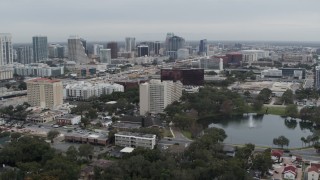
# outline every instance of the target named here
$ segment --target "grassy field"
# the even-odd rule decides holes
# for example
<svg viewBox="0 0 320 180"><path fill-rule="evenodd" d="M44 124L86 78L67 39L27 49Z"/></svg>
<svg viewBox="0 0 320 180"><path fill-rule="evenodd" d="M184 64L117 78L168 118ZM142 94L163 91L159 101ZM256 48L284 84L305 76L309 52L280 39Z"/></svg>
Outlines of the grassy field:
<svg viewBox="0 0 320 180"><path fill-rule="evenodd" d="M187 131L181 131L182 134L189 139L193 139L192 136L191 132Z"/></svg>
<svg viewBox="0 0 320 180"><path fill-rule="evenodd" d="M172 135L170 131L170 129L166 129L168 128L164 129L163 133L163 137L172 137Z"/></svg>
<svg viewBox="0 0 320 180"><path fill-rule="evenodd" d="M256 111L252 109L250 109L250 112L255 113L262 114L266 114L266 111L268 108L268 112L267 114L270 114L284 116L285 114L285 107L271 107L263 106L263 108L261 110L257 111Z"/></svg>

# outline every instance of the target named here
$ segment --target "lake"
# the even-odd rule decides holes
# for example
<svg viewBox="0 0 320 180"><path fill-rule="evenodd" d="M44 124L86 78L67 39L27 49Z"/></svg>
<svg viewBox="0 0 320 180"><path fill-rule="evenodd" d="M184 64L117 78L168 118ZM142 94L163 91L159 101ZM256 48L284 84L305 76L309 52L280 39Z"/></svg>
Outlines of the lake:
<svg viewBox="0 0 320 180"><path fill-rule="evenodd" d="M254 144L258 146L269 146L278 147L273 144L273 139L282 135L286 137L290 140L289 144L289 148L302 147L301 137L306 137L313 134L313 129L312 124L299 120L299 119L291 121L289 117L287 120L283 117L276 115L261 115L249 114L239 118L227 120L222 120L218 122L210 124L209 127L216 127L224 129L228 137L224 142L232 144L243 144L250 143Z"/></svg>

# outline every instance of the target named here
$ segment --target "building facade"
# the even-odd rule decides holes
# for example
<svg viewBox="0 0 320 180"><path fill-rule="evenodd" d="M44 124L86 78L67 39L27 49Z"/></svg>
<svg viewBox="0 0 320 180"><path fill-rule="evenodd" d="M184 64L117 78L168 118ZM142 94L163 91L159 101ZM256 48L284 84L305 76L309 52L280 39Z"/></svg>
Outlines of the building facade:
<svg viewBox="0 0 320 180"><path fill-rule="evenodd" d="M177 57L177 52L180 48L181 49L185 47L185 42L184 38L178 36L175 36L168 38L167 55L171 57L170 58L176 59Z"/></svg>
<svg viewBox="0 0 320 180"><path fill-rule="evenodd" d="M111 54L111 49L100 49L100 62L102 63L106 63L111 64L111 57L112 59Z"/></svg>
<svg viewBox="0 0 320 180"><path fill-rule="evenodd" d="M71 36L68 40L68 57L70 61L74 61L78 64L85 64L89 63L90 60L88 56L87 57L86 43L85 41L77 36Z"/></svg>
<svg viewBox="0 0 320 180"><path fill-rule="evenodd" d="M205 39L201 40L200 39L199 50L199 55L207 56L205 55L207 55L207 40Z"/></svg>
<svg viewBox="0 0 320 180"><path fill-rule="evenodd" d="M107 49L111 49L111 57L112 59L116 59L118 56L118 46L117 42L111 42L107 43Z"/></svg>
<svg viewBox="0 0 320 180"><path fill-rule="evenodd" d="M23 46L25 47L19 47L17 50L17 62L18 62L22 64L29 64L33 62L33 51L32 47L28 46Z"/></svg>
<svg viewBox="0 0 320 180"><path fill-rule="evenodd" d="M138 57L149 56L149 46L145 45L139 45L137 48L138 53Z"/></svg>
<svg viewBox="0 0 320 180"><path fill-rule="evenodd" d="M115 145L125 147L134 147L132 148L141 147L150 149L154 149L154 148L156 144L156 135L150 134L146 134L136 133L126 132L122 131L115 134Z"/></svg>
<svg viewBox="0 0 320 180"><path fill-rule="evenodd" d="M150 82L146 83L140 84L140 115L145 115L148 113L156 114L164 112L163 111L167 106L175 101L178 101L182 95L182 88L183 90L182 83L179 81L175 82L171 81L165 81L161 82L160 80L151 80Z"/></svg>
<svg viewBox="0 0 320 180"><path fill-rule="evenodd" d="M48 44L47 37L45 36L34 36L33 38L32 36L33 46L33 62L36 63L42 61L46 61L48 58Z"/></svg>
<svg viewBox="0 0 320 180"><path fill-rule="evenodd" d="M125 40L125 48L126 52L133 52L135 51L136 41L135 43L135 38L133 37L126 37Z"/></svg>
<svg viewBox="0 0 320 180"><path fill-rule="evenodd" d="M32 106L40 107L42 108L55 109L63 104L63 87L61 81L44 78L39 78L27 81L27 93L28 103Z"/></svg>
<svg viewBox="0 0 320 180"><path fill-rule="evenodd" d="M50 67L49 65L41 63L33 63L29 64L24 64L26 65L20 64L15 64L13 65L14 73L21 76L42 77L55 77L60 76L64 74L64 68L63 66L59 67Z"/></svg>
<svg viewBox="0 0 320 180"><path fill-rule="evenodd" d="M12 38L11 34L7 33L0 33L0 66L8 65L13 63L13 53L12 42Z"/></svg>
<svg viewBox="0 0 320 180"><path fill-rule="evenodd" d="M65 99L78 100L86 100L90 98L91 97L98 97L104 94L110 94L114 92L124 92L124 88L123 86L118 84L100 83L93 84L88 82L81 81L73 84L68 84L64 89L64 97Z"/></svg>
<svg viewBox="0 0 320 180"><path fill-rule="evenodd" d="M315 87L318 91L320 88L320 66L316 66L315 69Z"/></svg>
<svg viewBox="0 0 320 180"><path fill-rule="evenodd" d="M170 80L175 82L177 81L181 81L183 85L188 86L203 86L204 82L204 69L171 69L167 68L169 69L161 69L161 81L165 81Z"/></svg>

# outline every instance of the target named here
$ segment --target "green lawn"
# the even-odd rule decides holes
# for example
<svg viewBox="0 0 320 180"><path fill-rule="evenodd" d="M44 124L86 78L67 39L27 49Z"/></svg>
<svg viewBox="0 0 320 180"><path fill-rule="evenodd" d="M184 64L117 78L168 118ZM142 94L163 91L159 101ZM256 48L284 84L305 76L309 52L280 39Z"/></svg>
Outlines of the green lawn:
<svg viewBox="0 0 320 180"><path fill-rule="evenodd" d="M172 135L169 128L168 129L164 129L163 133L163 137L172 137Z"/></svg>
<svg viewBox="0 0 320 180"><path fill-rule="evenodd" d="M191 132L183 130L184 131L181 131L182 134L189 139L193 139L192 136Z"/></svg>
<svg viewBox="0 0 320 180"><path fill-rule="evenodd" d="M271 114L283 116L285 115L285 107L269 107L263 106L261 110L257 111L252 109L251 107L250 112L255 113L262 114L266 114L266 109L268 109L268 114Z"/></svg>

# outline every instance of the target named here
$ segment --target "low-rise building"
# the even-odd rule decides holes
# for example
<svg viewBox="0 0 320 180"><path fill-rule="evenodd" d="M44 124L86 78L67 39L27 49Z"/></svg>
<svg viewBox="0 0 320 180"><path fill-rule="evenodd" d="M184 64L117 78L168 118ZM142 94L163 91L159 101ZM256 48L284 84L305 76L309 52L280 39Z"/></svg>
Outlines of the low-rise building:
<svg viewBox="0 0 320 180"><path fill-rule="evenodd" d="M126 132L122 131L124 132L119 132L115 134L115 145L121 146L124 147L134 147L132 148L141 147L146 148L153 149L156 144L156 135L150 134L133 133L129 132Z"/></svg>
<svg viewBox="0 0 320 180"><path fill-rule="evenodd" d="M81 120L81 116L77 115L69 114L67 114L61 117L56 118L56 120L57 124L62 125L72 125L79 124Z"/></svg>
<svg viewBox="0 0 320 180"><path fill-rule="evenodd" d="M43 77L60 76L64 74L64 68L63 66L59 67L50 67L49 65L42 63L35 63L27 64L25 65L16 63L16 64L13 65L15 75L16 74L22 76L30 76Z"/></svg>
<svg viewBox="0 0 320 180"><path fill-rule="evenodd" d="M297 168L295 166L291 165L286 165L288 166L284 167L283 174L284 179L291 180L295 180L295 179L297 175Z"/></svg>
<svg viewBox="0 0 320 180"><path fill-rule="evenodd" d="M81 100L86 100L89 98L94 96L97 97L101 96L103 94L110 94L114 92L124 92L124 88L123 86L118 84L100 83L93 83L82 81L80 81L75 83L66 85L64 89L65 93L64 94L64 99Z"/></svg>
<svg viewBox="0 0 320 180"><path fill-rule="evenodd" d="M69 133L65 135L65 141L71 142L82 143L88 143L94 145L107 145L108 141L108 137L107 135L99 134L86 134L82 135L82 134Z"/></svg>
<svg viewBox="0 0 320 180"><path fill-rule="evenodd" d="M311 166L307 171L307 180L318 180L319 178L319 174L320 170L319 168L315 166Z"/></svg>

